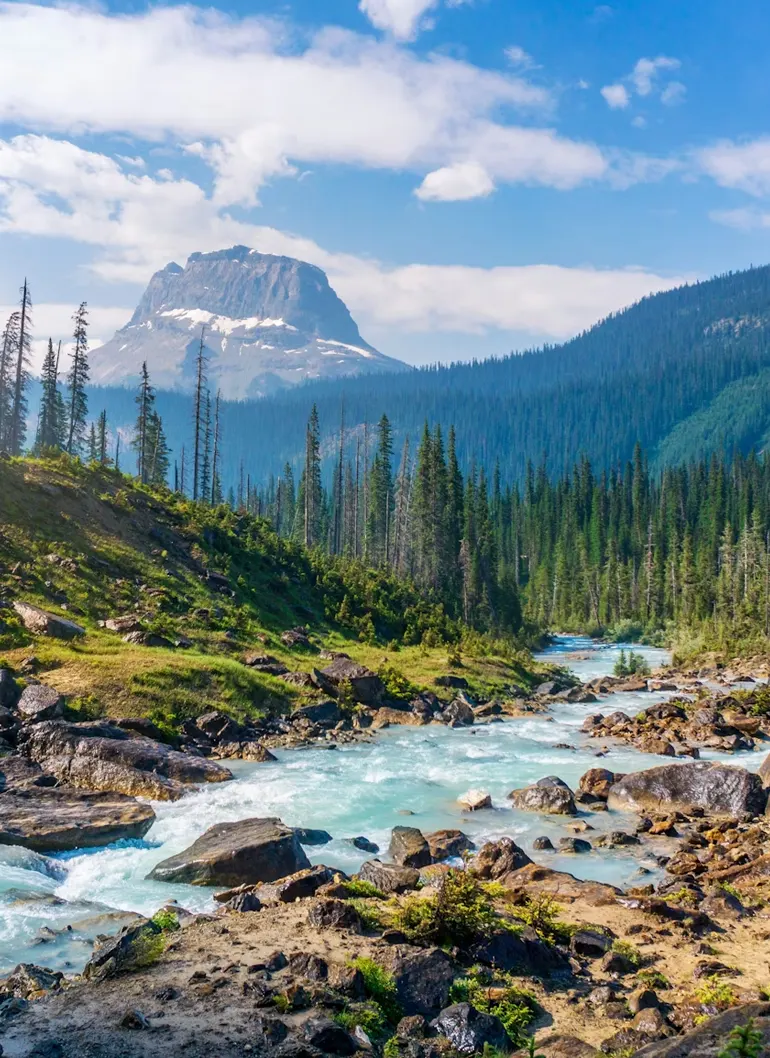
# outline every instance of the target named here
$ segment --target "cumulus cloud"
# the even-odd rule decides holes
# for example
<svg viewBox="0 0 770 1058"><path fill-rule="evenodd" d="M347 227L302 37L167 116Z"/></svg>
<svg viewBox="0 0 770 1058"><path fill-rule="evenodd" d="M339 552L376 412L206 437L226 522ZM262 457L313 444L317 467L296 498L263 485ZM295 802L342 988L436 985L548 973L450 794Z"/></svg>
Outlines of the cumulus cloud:
<svg viewBox="0 0 770 1058"><path fill-rule="evenodd" d="M643 57L639 59L630 73L617 82L606 86L600 89L601 94L611 109L625 109L630 105L632 95L645 98L656 94L665 105L671 106L682 102L686 93L686 88L681 82L671 80L662 85L665 74L678 69L681 65L678 59L667 56L659 56L655 58Z"/></svg>
<svg viewBox="0 0 770 1058"><path fill-rule="evenodd" d="M405 41L413 41L421 30L431 28L433 23L428 14L440 6L442 0L360 0L359 8L376 28L391 34L397 39ZM455 7L470 1L468 0L447 0L447 6Z"/></svg>
<svg viewBox="0 0 770 1058"><path fill-rule="evenodd" d="M523 47L516 45L512 45L505 49L505 56L510 64L521 69L533 69L538 67L534 59Z"/></svg>
<svg viewBox="0 0 770 1058"><path fill-rule="evenodd" d="M628 90L623 84L619 83L603 87L600 91L608 105L613 109L622 109L627 107L630 102L630 98Z"/></svg>
<svg viewBox="0 0 770 1058"><path fill-rule="evenodd" d="M228 216L192 181L162 178L121 166L116 160L46 136L22 136L0 143L0 232L64 237L96 248L95 270L101 277L145 284L152 272L172 259L183 261L189 253L242 243L266 252L298 257L321 267L364 326L383 327L397 332L518 330L530 332L534 338L564 338L598 318L653 291L664 289L682 280L639 270L601 270L540 265L507 268L413 265L395 267L353 255L328 252L310 239ZM124 323L129 313L121 318L110 317L110 324ZM57 312L69 326L69 315Z"/></svg>
<svg viewBox="0 0 770 1058"><path fill-rule="evenodd" d="M709 215L710 219L722 225L744 231L749 231L770 228L770 212L752 208L737 208L730 210L720 210L712 211Z"/></svg>
<svg viewBox="0 0 770 1058"><path fill-rule="evenodd" d="M427 175L415 193L417 197L424 201L461 201L486 196L494 190L494 184L490 176L482 166L468 161L441 168Z"/></svg>
<svg viewBox="0 0 770 1058"><path fill-rule="evenodd" d="M61 303L34 303L32 315L32 334L31 369L34 374L38 374L50 338L56 343L62 341L60 368L62 376L67 369L72 341L72 316L75 306ZM123 326L132 313L133 308L89 305L89 348L96 348L108 340L119 327ZM0 304L0 327L17 306Z"/></svg>
<svg viewBox="0 0 770 1058"><path fill-rule="evenodd" d="M714 179L721 186L741 190L755 196L762 196L770 194L770 136L742 143L725 140L696 152L696 160L701 169Z"/></svg>

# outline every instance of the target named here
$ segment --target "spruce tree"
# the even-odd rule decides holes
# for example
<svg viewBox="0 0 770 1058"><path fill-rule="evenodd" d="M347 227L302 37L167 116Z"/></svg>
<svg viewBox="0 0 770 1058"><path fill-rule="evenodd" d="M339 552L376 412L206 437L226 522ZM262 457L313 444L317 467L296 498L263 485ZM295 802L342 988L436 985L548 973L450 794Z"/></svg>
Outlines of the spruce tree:
<svg viewBox="0 0 770 1058"><path fill-rule="evenodd" d="M17 310L11 314L0 338L0 451L7 451L10 446L10 432L12 417L14 386L14 367L16 360L19 337L20 314Z"/></svg>
<svg viewBox="0 0 770 1058"><path fill-rule="evenodd" d="M154 411L155 395L150 382L146 361L141 366L139 388L135 400L137 407L137 414L132 445L137 455L137 476L142 484L147 484L150 479L150 463L152 448L149 433L151 417Z"/></svg>
<svg viewBox="0 0 770 1058"><path fill-rule="evenodd" d="M11 455L21 455L26 437L26 416L27 410L26 391L29 381L29 361L31 346L31 311L32 305L27 280L25 279L21 292L18 335L15 345L15 365L13 371L13 393L10 414L10 422L7 437L7 449Z"/></svg>
<svg viewBox="0 0 770 1058"><path fill-rule="evenodd" d="M61 419L62 403L58 387L58 362L52 340L49 339L47 352L41 370L41 386L42 390L35 447L35 453L39 455L49 450L62 449L64 445L65 424Z"/></svg>
<svg viewBox="0 0 770 1058"><path fill-rule="evenodd" d="M213 451L211 465L211 504L215 506L223 503L223 496L221 484L221 445L222 441L220 415L221 393L217 390L215 402L213 437Z"/></svg>
<svg viewBox="0 0 770 1058"><path fill-rule="evenodd" d="M100 413L97 426L97 437L98 459L101 466L108 466L110 461L108 454L108 441L107 418L106 409Z"/></svg>
<svg viewBox="0 0 770 1058"><path fill-rule="evenodd" d="M170 463L170 450L163 427L161 418L153 408L148 414L146 437L147 458L147 480L150 485L157 486L163 486L167 485Z"/></svg>
<svg viewBox="0 0 770 1058"><path fill-rule="evenodd" d="M195 363L195 385L193 407L193 423L194 433L192 479L192 500L197 500L200 494L201 476L201 467L205 442L204 437L204 415L207 390L206 383L206 373L208 360L206 356L205 335L205 327L201 327L201 332L198 351Z"/></svg>
<svg viewBox="0 0 770 1058"><path fill-rule="evenodd" d="M71 455L79 455L84 439L88 407L87 402L86 386L89 378L87 333L88 317L86 302L82 302L73 316L74 325L72 358L67 379L69 391L67 452Z"/></svg>

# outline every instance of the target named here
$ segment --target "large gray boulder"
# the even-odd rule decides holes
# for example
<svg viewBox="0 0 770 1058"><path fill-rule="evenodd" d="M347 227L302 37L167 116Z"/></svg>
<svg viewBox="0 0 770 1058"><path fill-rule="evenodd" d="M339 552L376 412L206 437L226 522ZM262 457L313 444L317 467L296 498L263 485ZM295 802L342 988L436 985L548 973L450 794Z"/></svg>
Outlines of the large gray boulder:
<svg viewBox="0 0 770 1058"><path fill-rule="evenodd" d="M357 877L372 884L385 893L400 893L417 888L419 880L419 871L413 868L400 866L396 864L384 863L376 859L363 862Z"/></svg>
<svg viewBox="0 0 770 1058"><path fill-rule="evenodd" d="M355 701L367 706L376 707L381 704L385 696L385 688L379 676L369 669L346 658L338 657L329 666L315 673L320 685L327 693L338 694L342 688L348 686Z"/></svg>
<svg viewBox="0 0 770 1058"><path fill-rule="evenodd" d="M73 723L51 721L37 724L28 730L23 748L26 755L63 783L82 789L112 791L159 800L177 800L188 790L188 784L225 781L232 778L232 773L222 766L204 758L182 753L147 738L131 736L124 730L105 722Z"/></svg>
<svg viewBox="0 0 770 1058"><path fill-rule="evenodd" d="M10 789L0 794L0 845L20 845L40 852L56 852L107 845L121 839L139 839L145 835L155 821L155 814L151 807L121 794L85 792L61 787L53 788L30 785L24 788Z"/></svg>
<svg viewBox="0 0 770 1058"><path fill-rule="evenodd" d="M455 1052L462 1055L472 1055L484 1052L487 1046L499 1051L507 1051L511 1044L502 1022L494 1015L482 1013L466 1002L447 1007L431 1024L436 1031L450 1041Z"/></svg>
<svg viewBox="0 0 770 1058"><path fill-rule="evenodd" d="M14 601L13 605L16 612L27 630L35 634L69 640L85 635L85 629L81 626L70 620L58 616L33 605L22 601Z"/></svg>
<svg viewBox="0 0 770 1058"><path fill-rule="evenodd" d="M677 810L687 813L693 809L701 809L712 815L738 816L746 814L757 815L764 813L768 795L759 776L742 768L703 761L666 765L626 775L611 787L608 796L609 809L645 812L651 811L666 812Z"/></svg>
<svg viewBox="0 0 770 1058"><path fill-rule="evenodd" d="M438 948L421 949L395 948L390 955L390 970L393 975L399 1001L405 1015L435 1016L448 1005L451 986L458 973L458 968L450 956Z"/></svg>
<svg viewBox="0 0 770 1058"><path fill-rule="evenodd" d="M745 1026L749 1020L753 1020L753 1026L761 1035L763 1045L757 1054L761 1056L770 1053L770 1002L755 1002L732 1008L709 1019L692 1031L673 1039L659 1040L646 1045L634 1053L634 1058L716 1058L727 1049L732 1029Z"/></svg>
<svg viewBox="0 0 770 1058"><path fill-rule="evenodd" d="M477 877L486 880L496 880L510 873L520 869L532 863L530 858L510 837L504 837L496 841L486 842L470 862L470 868Z"/></svg>
<svg viewBox="0 0 770 1058"><path fill-rule="evenodd" d="M59 718L63 715L64 707L64 698L56 689L42 684L29 684L22 692L16 707L21 720L26 723L35 723Z"/></svg>
<svg viewBox="0 0 770 1058"><path fill-rule="evenodd" d="M508 796L514 807L524 811L573 816L577 814L577 810L572 792L566 784L556 777L547 777L527 787L511 791Z"/></svg>
<svg viewBox="0 0 770 1058"><path fill-rule="evenodd" d="M248 819L236 822L217 824L210 828L185 851L161 861L147 877L154 880L206 886L234 887L242 885L272 882L311 866L293 828L286 827L277 817Z"/></svg>
<svg viewBox="0 0 770 1058"><path fill-rule="evenodd" d="M412 827L398 826L393 828L389 848L389 855L391 860L398 865L418 869L429 865L432 861L429 843L419 829Z"/></svg>

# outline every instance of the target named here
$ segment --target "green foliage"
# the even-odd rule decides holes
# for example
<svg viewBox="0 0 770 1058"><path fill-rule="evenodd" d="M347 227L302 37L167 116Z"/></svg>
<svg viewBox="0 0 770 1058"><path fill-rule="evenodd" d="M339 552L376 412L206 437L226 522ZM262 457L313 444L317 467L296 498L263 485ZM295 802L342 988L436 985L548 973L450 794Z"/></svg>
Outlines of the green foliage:
<svg viewBox="0 0 770 1058"><path fill-rule="evenodd" d="M542 939L550 943L568 943L572 934L577 927L561 922L558 916L563 909L548 893L540 893L533 896L528 896L523 904L512 908L512 914L524 924L533 928Z"/></svg>
<svg viewBox="0 0 770 1058"><path fill-rule="evenodd" d="M437 895L425 898L413 897L407 899L396 916L395 924L412 939L420 942L465 947L503 924L492 906L490 898L479 883L469 872L462 870L450 870L445 876Z"/></svg>
<svg viewBox="0 0 770 1058"><path fill-rule="evenodd" d="M628 959L634 967L639 968L642 964L642 958L641 954L635 946L628 942L620 940L614 940L612 946L612 951L621 955Z"/></svg>
<svg viewBox="0 0 770 1058"><path fill-rule="evenodd" d="M727 894L741 900L742 896L739 890L735 886L728 882L725 881L721 881L717 883L718 888Z"/></svg>
<svg viewBox="0 0 770 1058"><path fill-rule="evenodd" d="M386 895L372 883L362 879L351 879L343 883L347 896L352 897L384 899Z"/></svg>
<svg viewBox="0 0 770 1058"><path fill-rule="evenodd" d="M180 926L178 916L176 912L169 908L163 908L154 914L151 921L156 925L164 932L173 932L179 930Z"/></svg>
<svg viewBox="0 0 770 1058"><path fill-rule="evenodd" d="M138 968L145 968L157 962L165 950L167 939L165 932L161 930L157 932L148 928L137 935L131 944L130 957L126 964Z"/></svg>
<svg viewBox="0 0 770 1058"><path fill-rule="evenodd" d="M546 1058L542 1053L537 1053L536 1043L534 1037L530 1037L527 1046L527 1058Z"/></svg>
<svg viewBox="0 0 770 1058"><path fill-rule="evenodd" d="M389 1035L391 1031L388 1020L381 1006L377 1002L371 1001L366 1003L350 1004L342 1011L334 1015L333 1020L349 1032L353 1032L359 1026L363 1029L372 1041L376 1043Z"/></svg>
<svg viewBox="0 0 770 1058"><path fill-rule="evenodd" d="M537 1002L532 994L518 987L510 975L503 973L494 973L484 968L474 966L465 977L454 982L450 995L453 1003L468 1002L478 1011L495 1015L500 1019L514 1047L528 1046L529 1037L526 1030L536 1016L539 1010Z"/></svg>
<svg viewBox="0 0 770 1058"><path fill-rule="evenodd" d="M641 984L651 989L666 990L671 988L671 982L662 972L652 969L650 970L641 970L636 975L636 980Z"/></svg>
<svg viewBox="0 0 770 1058"><path fill-rule="evenodd" d="M695 991L696 1000L705 1006L712 1007L719 1011L726 1009L736 1004L737 998L734 989L726 982L722 981L718 975L714 974L705 980Z"/></svg>
<svg viewBox="0 0 770 1058"><path fill-rule="evenodd" d="M638 642L642 639L644 632L644 628L640 621L627 618L617 622L607 633L607 638L616 643Z"/></svg>
<svg viewBox="0 0 770 1058"><path fill-rule="evenodd" d="M619 677L625 677L634 675L641 676L647 676L651 672L645 657L630 650L627 656L625 650L621 649L620 655L614 666L614 674Z"/></svg>
<svg viewBox="0 0 770 1058"><path fill-rule="evenodd" d="M359 970L363 977L366 991L369 998L378 1004L387 1019L394 1024L400 1019L402 1013L393 976L371 958L360 957L352 961L350 965Z"/></svg>
<svg viewBox="0 0 770 1058"><path fill-rule="evenodd" d="M350 898L349 902L359 914L363 926L366 931L375 932L381 930L384 926L383 918L376 905L373 905L368 899L356 898Z"/></svg>
<svg viewBox="0 0 770 1058"><path fill-rule="evenodd" d="M763 1053L763 1036L761 1032L754 1028L754 1022L752 1018L744 1025L735 1027L731 1032L727 1046L720 1051L717 1058L759 1058Z"/></svg>
<svg viewBox="0 0 770 1058"><path fill-rule="evenodd" d="M419 689L408 680L401 671L387 661L383 661L376 672L385 686L387 695L392 698L401 699L408 699L413 698L419 693Z"/></svg>

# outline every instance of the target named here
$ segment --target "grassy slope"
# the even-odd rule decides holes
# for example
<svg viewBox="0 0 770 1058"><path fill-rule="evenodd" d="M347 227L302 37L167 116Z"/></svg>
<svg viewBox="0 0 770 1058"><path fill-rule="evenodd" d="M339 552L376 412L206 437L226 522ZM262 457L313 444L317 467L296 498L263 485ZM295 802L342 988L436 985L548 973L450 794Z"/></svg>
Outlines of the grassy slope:
<svg viewBox="0 0 770 1058"><path fill-rule="evenodd" d="M5 635L0 628L0 655L14 668L33 652L42 664L45 680L63 691L84 715L148 715L171 723L216 707L241 717L266 710L286 710L302 699L302 692L245 667L239 659L246 650L266 650L294 670L310 670L318 661L316 654L287 650L278 639L281 631L298 624L308 625L317 643L343 650L376 670L386 656L416 686L426 686L447 667L447 647L398 646L389 633L378 641L361 642L353 629L332 621L347 580L356 584L359 616L368 604L376 626L388 631L394 609L404 608L406 595L393 596L393 583L376 574L314 564L303 549L278 539L264 523L221 509L211 511L169 494L153 494L113 471L89 468L65 460L0 462L0 598L21 598L76 620L88 629L85 639L71 643L26 637L8 611L3 612ZM477 690L496 691L509 682L526 683L533 678L534 667L521 655L496 656L477 643L477 658L464 657L463 673ZM137 647L98 627L98 621L127 612L140 613L147 627L168 637L187 636L194 642L189 650ZM211 591L203 578L207 568L228 574L234 597ZM51 554L68 561L50 562ZM194 611L209 610L209 618Z"/></svg>

